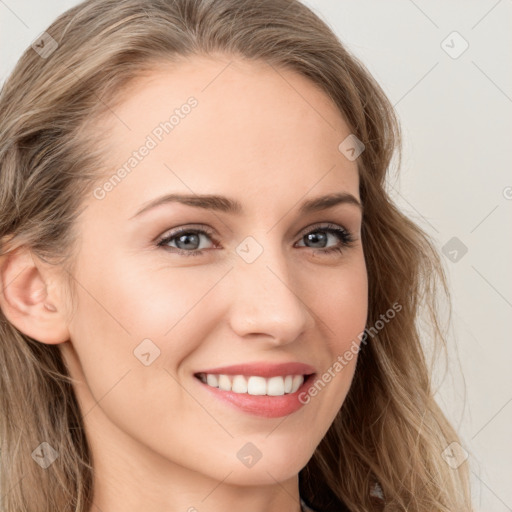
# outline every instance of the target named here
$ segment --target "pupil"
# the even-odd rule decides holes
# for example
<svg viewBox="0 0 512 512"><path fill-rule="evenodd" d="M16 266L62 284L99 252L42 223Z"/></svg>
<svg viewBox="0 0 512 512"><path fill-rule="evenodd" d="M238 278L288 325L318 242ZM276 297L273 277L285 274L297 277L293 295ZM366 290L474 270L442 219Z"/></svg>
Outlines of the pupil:
<svg viewBox="0 0 512 512"><path fill-rule="evenodd" d="M325 244L327 236L324 232L314 232L316 233L311 233L307 235L307 237L310 242L316 243L321 242L323 241ZM322 248L325 245L321 245Z"/></svg>
<svg viewBox="0 0 512 512"><path fill-rule="evenodd" d="M198 244L199 242L199 238L197 234L185 234L178 237L177 244L179 248L183 248L184 247L179 247L179 242L183 242L186 244L187 244L186 240L188 239L186 238L195 238L194 242ZM190 246L189 245L185 245L185 248L190 248ZM195 248L197 247L192 247Z"/></svg>

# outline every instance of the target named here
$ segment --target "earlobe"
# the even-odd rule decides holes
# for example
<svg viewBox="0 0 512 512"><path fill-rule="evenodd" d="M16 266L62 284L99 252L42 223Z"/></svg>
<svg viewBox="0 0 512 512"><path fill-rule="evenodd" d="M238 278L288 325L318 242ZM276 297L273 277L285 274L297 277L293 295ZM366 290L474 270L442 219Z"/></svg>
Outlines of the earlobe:
<svg viewBox="0 0 512 512"><path fill-rule="evenodd" d="M47 265L33 255L29 249L23 247L14 250L0 258L0 307L7 320L23 333L28 336L43 343L52 344L58 344L69 340L69 332L59 299L60 295L57 283L53 281L53 274Z"/></svg>

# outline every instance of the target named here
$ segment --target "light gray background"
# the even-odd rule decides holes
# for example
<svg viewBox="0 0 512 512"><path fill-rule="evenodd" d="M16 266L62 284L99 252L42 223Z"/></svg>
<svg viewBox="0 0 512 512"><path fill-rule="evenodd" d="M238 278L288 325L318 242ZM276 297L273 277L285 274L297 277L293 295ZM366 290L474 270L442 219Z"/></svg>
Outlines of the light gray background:
<svg viewBox="0 0 512 512"><path fill-rule="evenodd" d="M510 433L512 424L512 345L508 329L512 305L511 271L512 251L510 220L512 205L511 147L512 143L512 0L457 1L395 0L303 0L332 27L342 40L366 65L382 86L397 109L404 135L404 159L400 178L392 181L393 196L401 207L433 237L440 250L454 237L467 247L467 254L448 246L443 259L448 270L453 299L453 326L449 333L450 363L448 376L438 378L440 403L461 434L464 447L469 453L476 510L490 512L512 511L512 446ZM68 0L0 0L0 79L2 83L25 48L61 13L79 2ZM457 59L452 57L466 44L457 36L448 36L456 30L469 46Z"/></svg>

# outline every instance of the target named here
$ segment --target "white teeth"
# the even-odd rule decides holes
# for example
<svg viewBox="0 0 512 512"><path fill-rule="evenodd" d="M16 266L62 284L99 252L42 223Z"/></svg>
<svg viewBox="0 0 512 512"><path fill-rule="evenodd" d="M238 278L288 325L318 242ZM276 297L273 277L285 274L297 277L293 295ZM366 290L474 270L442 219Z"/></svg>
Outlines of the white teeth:
<svg viewBox="0 0 512 512"><path fill-rule="evenodd" d="M304 375L296 375L278 376L267 378L259 376L244 376L242 375L230 376L222 374L218 375L210 374L200 374L200 379L205 383L212 387L217 387L222 390L227 391L232 391L236 393L246 393L252 395L260 395L279 396L296 392L304 381Z"/></svg>
<svg viewBox="0 0 512 512"><path fill-rule="evenodd" d="M266 379L262 377L258 376L249 377L247 386L248 388L247 392L251 395L266 395L267 391Z"/></svg>
<svg viewBox="0 0 512 512"><path fill-rule="evenodd" d="M293 393L297 391L304 381L304 379L302 375L298 375L293 377L292 389L291 392Z"/></svg>
<svg viewBox="0 0 512 512"><path fill-rule="evenodd" d="M290 393L292 389L293 376L289 375L285 377L284 382L284 392L286 393Z"/></svg>
<svg viewBox="0 0 512 512"><path fill-rule="evenodd" d="M247 393L248 387L247 380L241 375L236 375L233 379L232 389L231 390L236 393Z"/></svg>
<svg viewBox="0 0 512 512"><path fill-rule="evenodd" d="M227 391L231 391L232 385L231 387L231 382L228 376L220 374L218 380L218 385L219 389Z"/></svg>
<svg viewBox="0 0 512 512"><path fill-rule="evenodd" d="M206 379L207 384L210 386L214 387L218 387L218 379L216 375L212 374L207 374Z"/></svg>
<svg viewBox="0 0 512 512"><path fill-rule="evenodd" d="M273 396L284 395L284 381L283 377L276 376L278 377L273 377L268 379L267 384L267 394Z"/></svg>

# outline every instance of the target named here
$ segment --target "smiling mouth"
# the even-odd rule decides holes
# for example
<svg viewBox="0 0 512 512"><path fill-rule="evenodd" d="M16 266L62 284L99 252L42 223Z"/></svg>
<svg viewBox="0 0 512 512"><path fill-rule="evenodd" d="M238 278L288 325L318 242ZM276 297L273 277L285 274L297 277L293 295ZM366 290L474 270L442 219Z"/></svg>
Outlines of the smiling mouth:
<svg viewBox="0 0 512 512"><path fill-rule="evenodd" d="M211 387L225 391L256 396L256 395L279 396L295 393L303 384L311 378L314 374L307 374L303 375L299 374L268 377L244 375L208 374L201 372L194 375L198 380Z"/></svg>

